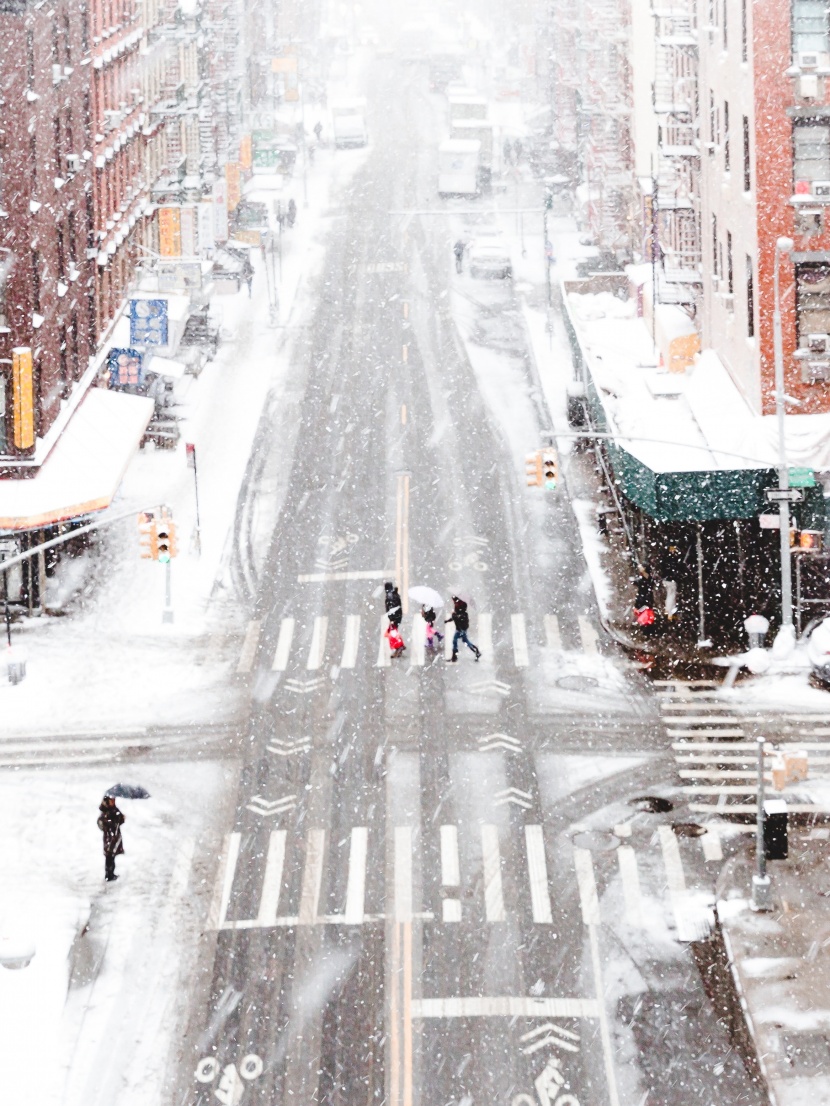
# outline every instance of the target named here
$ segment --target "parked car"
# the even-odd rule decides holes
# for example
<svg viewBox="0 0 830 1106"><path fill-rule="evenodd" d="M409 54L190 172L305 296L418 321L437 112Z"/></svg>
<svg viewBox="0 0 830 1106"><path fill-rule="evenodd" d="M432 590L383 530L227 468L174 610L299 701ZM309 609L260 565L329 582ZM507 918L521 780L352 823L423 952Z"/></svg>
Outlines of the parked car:
<svg viewBox="0 0 830 1106"><path fill-rule="evenodd" d="M491 278L508 279L512 277L512 264L510 254L506 245L496 237L476 237L468 244L467 255L470 276L475 279L482 278Z"/></svg>

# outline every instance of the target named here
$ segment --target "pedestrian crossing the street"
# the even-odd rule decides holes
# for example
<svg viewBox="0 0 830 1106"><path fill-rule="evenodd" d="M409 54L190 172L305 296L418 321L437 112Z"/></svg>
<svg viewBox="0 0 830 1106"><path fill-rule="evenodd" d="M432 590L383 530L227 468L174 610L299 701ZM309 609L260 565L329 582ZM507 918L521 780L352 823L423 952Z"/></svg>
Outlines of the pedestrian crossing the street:
<svg viewBox="0 0 830 1106"><path fill-rule="evenodd" d="M386 919L478 927L518 920L549 928L555 924L557 906L563 899L577 902L585 925L624 923L640 929L653 924L654 898L662 898L667 925L681 942L701 939L710 923L707 898L691 887L683 863L682 849L701 849L704 861L722 856L716 832L697 839L680 841L668 825L644 834L634 844L629 823L615 828L621 846L597 867L594 854L585 848L567 846L569 864L558 858L555 876L549 863L551 840L543 825L534 822L510 829L491 823L460 825L448 823L422 832L410 826L395 826L388 841L365 825L353 827L335 841L323 828L300 830L272 829L265 838L234 832L227 835L220 858L208 925L216 931L332 925L357 926ZM658 872L653 863L640 867L643 850L653 852L657 841L663 866ZM391 872L391 887L370 885L370 873ZM438 865L424 862L437 844ZM423 888L419 893L415 872L423 872ZM616 886L608 907L603 897ZM624 912L616 908L617 895L624 901ZM329 895L328 881L334 880L334 897ZM386 847L391 849L391 864L387 864Z"/></svg>
<svg viewBox="0 0 830 1106"><path fill-rule="evenodd" d="M255 669L258 651L270 650L269 668L274 672L283 673L290 669L302 668L308 672L321 672L331 666L344 671L358 669L362 664L379 668L391 667L392 659L385 631L389 622L346 613L342 621L318 615L305 626L292 616L281 619L275 645L266 646L262 622L253 619L247 626L236 666L237 675L247 675ZM568 650L593 657L600 653L600 634L589 619L581 615L568 630L570 649L563 644L563 629L556 614L545 614L538 628L522 611L499 617L488 611L472 616L469 636L482 652L481 665L498 664L523 670L546 655L559 655ZM426 626L419 611L404 621L401 628L407 648L403 656L403 664L420 669L441 656L448 660L452 655L453 625L436 627L443 633L443 642L432 650L427 645ZM468 652L462 642L461 653Z"/></svg>
<svg viewBox="0 0 830 1106"><path fill-rule="evenodd" d="M717 682L702 681L654 681L658 690L662 719L670 739L683 793L689 797L689 809L696 813L756 813L758 738L764 738L765 777L770 795L786 798L792 813L830 813L830 804L811 801L809 781L830 778L830 723L825 712L763 711L743 704L732 692L724 695ZM807 779L788 779L787 761L803 753L807 768Z"/></svg>

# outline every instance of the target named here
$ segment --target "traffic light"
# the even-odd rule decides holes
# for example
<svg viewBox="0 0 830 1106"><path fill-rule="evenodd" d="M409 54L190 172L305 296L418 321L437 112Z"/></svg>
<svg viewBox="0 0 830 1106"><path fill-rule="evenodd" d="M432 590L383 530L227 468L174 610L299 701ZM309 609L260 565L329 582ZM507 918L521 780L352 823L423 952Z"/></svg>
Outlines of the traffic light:
<svg viewBox="0 0 830 1106"><path fill-rule="evenodd" d="M526 455L526 482L528 486L542 486L543 480L542 453L538 450L537 452Z"/></svg>
<svg viewBox="0 0 830 1106"><path fill-rule="evenodd" d="M541 455L542 477L542 482L544 487L549 490L555 490L557 486L558 474L556 455L553 451L543 451Z"/></svg>
<svg viewBox="0 0 830 1106"><path fill-rule="evenodd" d="M157 521L155 525L157 540L156 558L160 563L167 564L177 555L176 532L175 523L169 518L162 518Z"/></svg>
<svg viewBox="0 0 830 1106"><path fill-rule="evenodd" d="M154 512L143 512L138 515L138 521L140 552L142 559L158 559L158 537Z"/></svg>

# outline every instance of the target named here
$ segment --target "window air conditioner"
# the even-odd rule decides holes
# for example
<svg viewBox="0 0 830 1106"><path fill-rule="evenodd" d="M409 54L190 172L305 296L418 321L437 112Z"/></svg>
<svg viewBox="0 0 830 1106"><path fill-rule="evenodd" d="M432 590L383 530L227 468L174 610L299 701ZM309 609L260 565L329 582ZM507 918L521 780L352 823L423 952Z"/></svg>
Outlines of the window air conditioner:
<svg viewBox="0 0 830 1106"><path fill-rule="evenodd" d="M812 191L814 196L821 197L830 198L830 180L819 180L813 182Z"/></svg>
<svg viewBox="0 0 830 1106"><path fill-rule="evenodd" d="M807 335L807 349L812 354L818 354L822 355L830 353L830 335L823 333L812 333Z"/></svg>
<svg viewBox="0 0 830 1106"><path fill-rule="evenodd" d="M819 83L818 76L814 73L804 74L799 78L798 86L798 94L803 99L818 99L819 93Z"/></svg>
<svg viewBox="0 0 830 1106"><path fill-rule="evenodd" d="M819 62L819 53L812 51L801 51L798 55L798 65L801 70L808 70L818 68Z"/></svg>
<svg viewBox="0 0 830 1106"><path fill-rule="evenodd" d="M58 84L63 78L63 67L58 64L52 64L52 76L53 84Z"/></svg>
<svg viewBox="0 0 830 1106"><path fill-rule="evenodd" d="M721 298L723 303L727 310L732 311L734 308L734 293L723 293Z"/></svg>
<svg viewBox="0 0 830 1106"><path fill-rule="evenodd" d="M68 172L73 173L80 171L81 159L80 155L74 154L70 154L66 156L66 163Z"/></svg>
<svg viewBox="0 0 830 1106"><path fill-rule="evenodd" d="M830 381L830 362L826 361L813 361L804 363L802 370L802 381L805 383L825 383Z"/></svg>

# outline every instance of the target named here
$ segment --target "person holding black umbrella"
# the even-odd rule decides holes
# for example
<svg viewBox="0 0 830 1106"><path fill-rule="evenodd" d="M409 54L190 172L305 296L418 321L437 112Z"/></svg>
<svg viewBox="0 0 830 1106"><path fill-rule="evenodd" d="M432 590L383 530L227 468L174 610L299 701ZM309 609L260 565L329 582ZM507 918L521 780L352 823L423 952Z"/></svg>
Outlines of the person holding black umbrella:
<svg viewBox="0 0 830 1106"><path fill-rule="evenodd" d="M121 826L126 818L116 805L113 795L105 795L99 807L100 814L97 820L98 828L103 832L103 847L105 859L105 881L115 881L118 877L115 873L115 856L124 854Z"/></svg>

